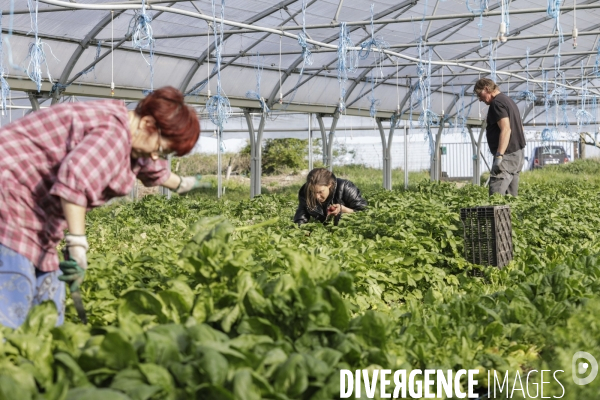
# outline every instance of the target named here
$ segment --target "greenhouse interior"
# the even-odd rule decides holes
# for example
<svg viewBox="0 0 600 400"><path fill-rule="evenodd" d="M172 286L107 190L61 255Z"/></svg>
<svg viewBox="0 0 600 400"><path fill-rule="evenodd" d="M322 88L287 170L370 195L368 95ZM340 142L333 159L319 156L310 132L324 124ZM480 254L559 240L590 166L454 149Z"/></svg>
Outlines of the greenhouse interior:
<svg viewBox="0 0 600 400"><path fill-rule="evenodd" d="M599 238L600 142L600 1L583 0L0 0L0 130L10 138L0 142L6 156L0 176L0 271L13 250L31 263L36 276L60 268L39 253L58 257L64 280L63 311L48 300L26 311L0 307L0 399L209 399L468 398L479 399L532 398L597 399L600 387L596 357L600 357L600 242ZM154 161L165 156L167 171L154 192L142 186L159 179L150 176L115 190L120 175L94 196L89 188L80 188L84 200L72 204L59 194L80 190L39 187L62 180L59 163L23 192L9 183L27 176L59 147L35 159L29 145L11 143L16 131L27 142L27 122L39 118L51 143L55 120L50 110L80 103L98 112L102 100L119 100L138 127L129 140L133 173L141 126L152 126L141 133L157 141L158 151L147 152ZM188 150L162 152L169 130L138 115L138 106L166 87L174 87L197 117L200 133ZM301 143L296 167L272 166L295 149L292 143ZM0 280L0 297L3 302L22 286ZM81 167L104 165L90 152ZM22 314L25 322L13 329L4 321ZM121 149L108 144L97 153L107 157ZM81 224L64 203L78 206ZM15 223L28 229L24 236L8 227ZM76 247L90 269L79 268ZM333 185L317 180L327 170ZM241 153L245 167L231 167ZM41 298L33 288L27 302ZM25 165L22 176L10 164ZM78 268L63 269L70 258ZM92 170L90 181L105 176ZM326 186L324 201L315 193ZM35 251L20 244L35 241Z"/></svg>

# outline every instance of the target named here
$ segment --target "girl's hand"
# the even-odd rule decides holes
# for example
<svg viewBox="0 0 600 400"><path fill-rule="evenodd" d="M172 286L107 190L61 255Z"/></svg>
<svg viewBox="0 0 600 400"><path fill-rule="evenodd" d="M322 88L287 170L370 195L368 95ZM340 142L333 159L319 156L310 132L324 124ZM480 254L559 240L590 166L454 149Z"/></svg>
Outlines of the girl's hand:
<svg viewBox="0 0 600 400"><path fill-rule="evenodd" d="M329 206L327 210L327 215L333 215L335 216L341 213L342 213L342 205L338 204L334 204L334 205Z"/></svg>

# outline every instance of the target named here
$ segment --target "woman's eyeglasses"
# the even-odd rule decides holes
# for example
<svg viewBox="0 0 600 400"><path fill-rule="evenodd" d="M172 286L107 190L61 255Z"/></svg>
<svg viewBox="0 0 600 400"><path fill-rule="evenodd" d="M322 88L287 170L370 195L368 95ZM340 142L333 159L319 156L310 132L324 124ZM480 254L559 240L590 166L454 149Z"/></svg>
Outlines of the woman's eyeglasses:
<svg viewBox="0 0 600 400"><path fill-rule="evenodd" d="M156 152L159 158L165 159L169 158L167 157L171 155L175 152L166 152L163 150L162 143L161 129L158 126L158 148Z"/></svg>

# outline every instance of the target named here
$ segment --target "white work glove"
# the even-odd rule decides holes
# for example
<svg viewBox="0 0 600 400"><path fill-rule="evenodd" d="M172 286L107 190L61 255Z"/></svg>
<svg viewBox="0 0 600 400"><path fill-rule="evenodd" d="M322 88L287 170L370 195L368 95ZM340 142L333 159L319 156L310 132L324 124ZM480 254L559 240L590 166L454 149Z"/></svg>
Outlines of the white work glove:
<svg viewBox="0 0 600 400"><path fill-rule="evenodd" d="M74 235L68 234L65 238L66 245L70 258L77 262L78 265L83 269L87 269L88 264L87 261L87 251L89 250L89 246L85 235Z"/></svg>
<svg viewBox="0 0 600 400"><path fill-rule="evenodd" d="M180 177L181 181L179 185L174 191L179 194L183 194L188 192L194 189L211 187L210 182L201 182L202 175L198 174L193 176Z"/></svg>

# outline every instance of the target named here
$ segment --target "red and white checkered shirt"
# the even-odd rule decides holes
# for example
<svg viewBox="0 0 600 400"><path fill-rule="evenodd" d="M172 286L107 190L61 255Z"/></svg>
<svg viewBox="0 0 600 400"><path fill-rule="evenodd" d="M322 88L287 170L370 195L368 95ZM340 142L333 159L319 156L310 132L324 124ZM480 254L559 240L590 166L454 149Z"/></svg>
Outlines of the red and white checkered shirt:
<svg viewBox="0 0 600 400"><path fill-rule="evenodd" d="M128 112L122 101L107 100L81 103L64 103L34 112L0 129L0 243L26 257L41 271L53 271L58 269L57 244L62 239L67 226L62 209L60 198L90 209L102 205L112 198L126 195L132 188L137 175L147 187L161 185L169 176L166 160L132 159Z"/></svg>

